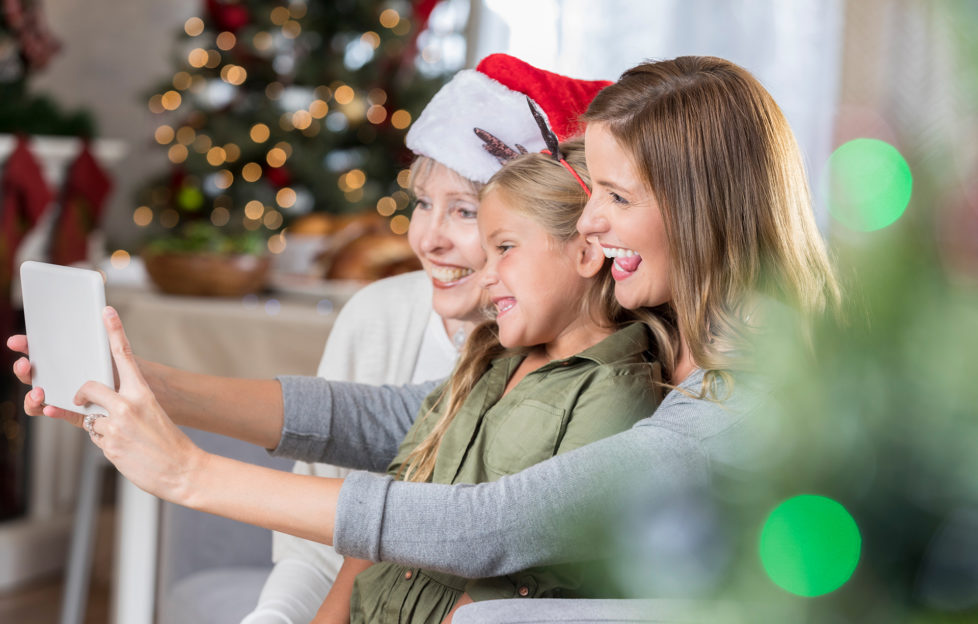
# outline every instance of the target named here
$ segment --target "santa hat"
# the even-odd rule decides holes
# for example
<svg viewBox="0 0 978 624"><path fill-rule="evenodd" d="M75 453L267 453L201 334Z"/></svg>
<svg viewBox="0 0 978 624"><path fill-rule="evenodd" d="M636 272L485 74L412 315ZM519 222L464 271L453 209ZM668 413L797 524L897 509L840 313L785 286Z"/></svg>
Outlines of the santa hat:
<svg viewBox="0 0 978 624"><path fill-rule="evenodd" d="M412 125L406 137L406 146L416 154L434 159L468 179L484 183L501 167L500 162L483 148L484 142L473 131L478 128L487 132L511 147L522 146L528 151L537 152L546 148L541 132L527 104L527 97L541 110L551 129L561 141L581 133L582 128L578 119L598 92L611 83L607 81L582 81L536 68L514 57L504 54L493 54L483 59L474 70L462 70L439 90Z"/></svg>

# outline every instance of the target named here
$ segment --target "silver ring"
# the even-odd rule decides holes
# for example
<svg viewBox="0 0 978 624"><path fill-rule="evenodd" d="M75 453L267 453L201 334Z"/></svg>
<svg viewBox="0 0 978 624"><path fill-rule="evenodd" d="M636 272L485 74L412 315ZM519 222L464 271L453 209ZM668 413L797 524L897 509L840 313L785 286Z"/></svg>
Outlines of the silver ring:
<svg viewBox="0 0 978 624"><path fill-rule="evenodd" d="M102 414L89 414L84 417L83 423L83 427L92 437L99 438L103 437L103 435L95 432L93 427L96 419L102 418L106 415Z"/></svg>

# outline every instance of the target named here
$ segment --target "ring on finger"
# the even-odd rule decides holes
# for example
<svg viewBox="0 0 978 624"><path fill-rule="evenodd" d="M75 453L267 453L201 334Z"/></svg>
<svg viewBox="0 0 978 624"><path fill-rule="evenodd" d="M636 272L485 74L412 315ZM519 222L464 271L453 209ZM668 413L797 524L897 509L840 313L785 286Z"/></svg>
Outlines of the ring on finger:
<svg viewBox="0 0 978 624"><path fill-rule="evenodd" d="M104 436L94 431L94 422L100 418L104 418L105 414L87 414L83 421L83 428L93 437L97 439Z"/></svg>

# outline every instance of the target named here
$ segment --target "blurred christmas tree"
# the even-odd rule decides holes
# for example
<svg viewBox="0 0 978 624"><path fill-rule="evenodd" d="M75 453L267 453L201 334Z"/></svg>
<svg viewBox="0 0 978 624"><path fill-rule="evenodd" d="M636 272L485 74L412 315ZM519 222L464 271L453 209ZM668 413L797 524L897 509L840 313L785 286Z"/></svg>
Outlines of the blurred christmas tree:
<svg viewBox="0 0 978 624"><path fill-rule="evenodd" d="M201 15L187 19L176 53L176 74L149 99L149 108L160 116L155 141L166 149L173 168L142 190L133 219L138 226L155 222L167 229L192 224L198 236L202 227L210 228L225 250L229 240L246 241L233 251L255 251L257 247L280 251L285 239L277 234L295 218L311 211L344 214L375 210L387 218L408 207L403 170L410 159L403 146L406 129L447 76L464 63L464 41L458 33L436 42L426 26L435 9L448 14L449 31L467 18L467 3L399 0L318 2L253 0L206 0ZM394 232L406 230L406 216L391 222Z"/></svg>

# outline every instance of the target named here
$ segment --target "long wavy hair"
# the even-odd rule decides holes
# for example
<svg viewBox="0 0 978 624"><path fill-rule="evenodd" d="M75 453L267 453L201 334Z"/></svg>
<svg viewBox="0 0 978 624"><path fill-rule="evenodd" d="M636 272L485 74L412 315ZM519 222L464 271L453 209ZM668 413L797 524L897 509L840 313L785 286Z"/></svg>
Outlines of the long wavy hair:
<svg viewBox="0 0 978 624"><path fill-rule="evenodd" d="M595 97L582 120L604 124L630 157L661 209L670 248L671 309L678 333L673 333L672 359L662 363L671 376L680 353L679 334L683 335L694 362L707 371L704 393L719 376L731 380L727 372L738 368L753 335L748 318L759 293L791 306L801 315L803 329L826 312L839 313L840 290L813 217L812 204L800 150L787 121L772 97L748 71L721 58L688 56L665 61L644 63L631 69Z"/></svg>
<svg viewBox="0 0 978 624"><path fill-rule="evenodd" d="M532 218L548 232L557 253L568 243L579 236L576 227L588 198L583 188L563 166L546 154L528 153L511 160L491 178L481 192L481 198L490 193L499 193L509 208ZM446 431L479 379L486 371L491 361L508 352L498 340L498 327L493 319L479 325L469 336L453 374L432 409L422 417L431 417L440 403L446 402L445 411L427 437L410 453L400 471L406 481L427 481L432 475L439 448ZM614 298L614 283L610 273L610 263L605 263L598 275L591 279L586 295L578 302L581 314L589 316L600 327L616 328L636 319L634 314L622 308ZM560 152L589 187L590 181L586 168L582 140L574 140L561 145Z"/></svg>

